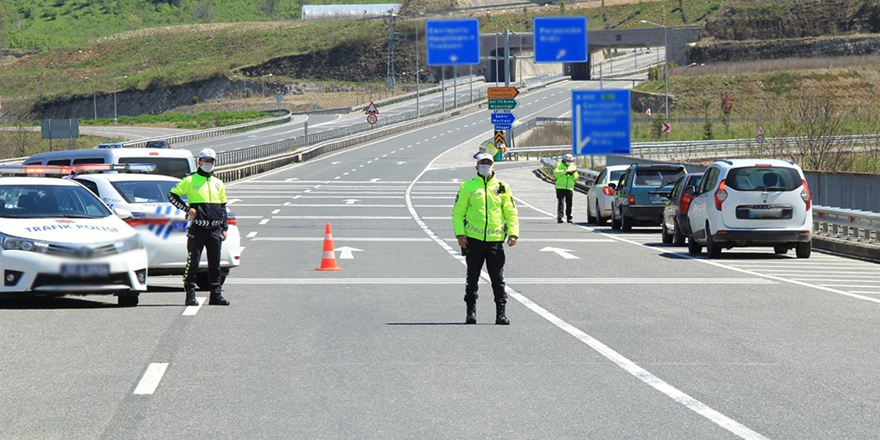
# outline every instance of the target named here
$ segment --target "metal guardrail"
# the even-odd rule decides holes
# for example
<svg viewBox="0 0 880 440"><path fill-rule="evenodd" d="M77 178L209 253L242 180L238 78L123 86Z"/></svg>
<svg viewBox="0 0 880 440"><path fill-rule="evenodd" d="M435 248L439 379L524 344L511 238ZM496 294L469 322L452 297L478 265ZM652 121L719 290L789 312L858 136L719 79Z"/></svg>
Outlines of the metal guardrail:
<svg viewBox="0 0 880 440"><path fill-rule="evenodd" d="M147 142L161 140L166 141L171 144L213 137L229 135L258 129L290 122L292 115L288 110L282 110L286 113L279 117L272 118L229 126L215 128L211 129L188 132L175 135L141 139L130 141L122 142L123 146L129 148L144 148Z"/></svg>
<svg viewBox="0 0 880 440"><path fill-rule="evenodd" d="M813 231L816 235L880 247L880 213L820 206L813 206Z"/></svg>

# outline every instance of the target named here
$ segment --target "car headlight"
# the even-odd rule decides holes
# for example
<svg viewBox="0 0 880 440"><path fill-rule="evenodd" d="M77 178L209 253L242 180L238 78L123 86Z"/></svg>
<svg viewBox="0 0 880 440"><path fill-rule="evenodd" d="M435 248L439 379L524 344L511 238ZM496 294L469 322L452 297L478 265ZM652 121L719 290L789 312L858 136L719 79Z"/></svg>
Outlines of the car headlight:
<svg viewBox="0 0 880 440"><path fill-rule="evenodd" d="M7 250L18 250L30 252L39 252L44 253L48 246L48 244L40 241L23 238L2 234L0 234L0 249Z"/></svg>
<svg viewBox="0 0 880 440"><path fill-rule="evenodd" d="M144 248L143 243L139 235L135 235L131 237L116 243L117 250L121 253Z"/></svg>

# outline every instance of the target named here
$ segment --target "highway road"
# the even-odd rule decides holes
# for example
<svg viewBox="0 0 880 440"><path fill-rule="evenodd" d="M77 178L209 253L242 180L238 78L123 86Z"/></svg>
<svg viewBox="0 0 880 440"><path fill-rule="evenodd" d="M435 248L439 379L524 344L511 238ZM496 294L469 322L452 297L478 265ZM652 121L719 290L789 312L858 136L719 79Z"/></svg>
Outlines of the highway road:
<svg viewBox="0 0 880 440"><path fill-rule="evenodd" d="M472 153L491 135L487 112L467 115L348 149L230 184L228 190L244 239L243 263L225 283L231 307L185 307L178 278L154 277L138 308L117 308L110 298L6 301L0 307L3 405L0 438L112 439L198 438L227 439L424 439L633 439L874 439L880 435L874 416L880 411L880 385L873 379L880 364L877 312L880 302L878 265L819 253L805 261L759 249L725 252L720 260L689 257L684 249L662 245L657 228L637 228L631 233L554 222L554 188L536 176L537 162L499 163L498 176L510 185L519 206L522 239L506 252L510 326L495 326L490 287L482 284L477 326L464 326L464 269L452 232L451 207L460 182L474 176ZM522 95L517 117L560 116L570 111L570 82ZM318 272L325 222L332 222L341 273ZM576 222L585 220L584 195L575 196ZM577 89L597 87L596 82L576 84ZM605 81L608 87L629 85Z"/></svg>

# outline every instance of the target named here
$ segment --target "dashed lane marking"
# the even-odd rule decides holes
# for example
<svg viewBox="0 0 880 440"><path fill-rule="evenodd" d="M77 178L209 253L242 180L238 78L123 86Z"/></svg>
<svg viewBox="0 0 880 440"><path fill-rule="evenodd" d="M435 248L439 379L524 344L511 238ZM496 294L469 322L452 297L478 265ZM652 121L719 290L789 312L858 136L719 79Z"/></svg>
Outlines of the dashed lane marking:
<svg viewBox="0 0 880 440"><path fill-rule="evenodd" d="M169 363L151 363L148 367L134 391L134 395L152 395L157 388L168 367Z"/></svg>
<svg viewBox="0 0 880 440"><path fill-rule="evenodd" d="M206 297L197 297L198 306L187 306L181 316L192 316L196 315L204 304L207 299ZM152 279L149 284L153 284Z"/></svg>

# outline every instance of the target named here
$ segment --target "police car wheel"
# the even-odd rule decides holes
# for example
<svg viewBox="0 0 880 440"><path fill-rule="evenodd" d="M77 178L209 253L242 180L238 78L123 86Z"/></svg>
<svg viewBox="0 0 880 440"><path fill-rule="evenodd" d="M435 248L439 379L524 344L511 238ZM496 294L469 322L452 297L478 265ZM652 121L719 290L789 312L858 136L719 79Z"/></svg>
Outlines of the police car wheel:
<svg viewBox="0 0 880 440"><path fill-rule="evenodd" d="M139 294L135 293L134 294L118 295L118 305L122 307L134 307L138 305L139 301Z"/></svg>

